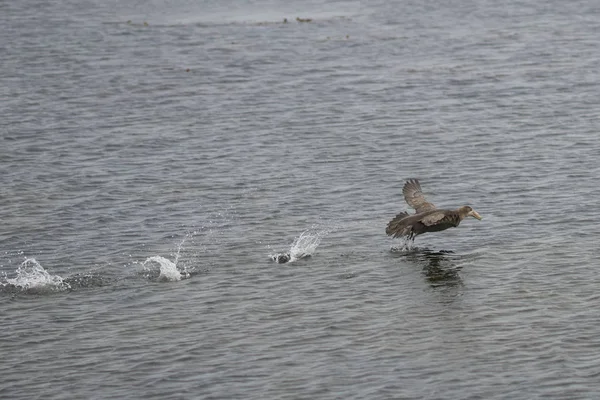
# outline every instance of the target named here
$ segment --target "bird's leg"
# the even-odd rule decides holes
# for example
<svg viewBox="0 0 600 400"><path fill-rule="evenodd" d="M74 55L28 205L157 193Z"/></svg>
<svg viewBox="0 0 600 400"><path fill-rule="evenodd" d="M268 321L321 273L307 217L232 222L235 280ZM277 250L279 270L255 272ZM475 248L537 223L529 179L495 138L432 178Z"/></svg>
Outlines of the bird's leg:
<svg viewBox="0 0 600 400"><path fill-rule="evenodd" d="M416 236L414 232L412 231L410 231L406 238L404 245L404 247L406 250L410 250L412 248L412 244L414 243L415 236Z"/></svg>

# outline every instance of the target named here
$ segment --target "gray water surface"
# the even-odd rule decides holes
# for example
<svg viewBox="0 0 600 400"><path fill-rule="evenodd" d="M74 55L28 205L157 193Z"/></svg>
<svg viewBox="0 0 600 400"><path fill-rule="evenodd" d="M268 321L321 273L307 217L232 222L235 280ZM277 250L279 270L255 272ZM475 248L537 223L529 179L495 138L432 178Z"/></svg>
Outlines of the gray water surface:
<svg viewBox="0 0 600 400"><path fill-rule="evenodd" d="M14 399L104 398L343 399L594 399L600 397L600 345L598 221L599 178L600 8L594 1L370 2L200 1L26 1L0 3L0 327L0 397ZM385 224L406 207L400 192L405 179L418 177L430 200L444 209L469 204L485 218L464 220L459 228L418 237L411 251L397 250L402 242L385 237ZM292 249L311 255L287 264L275 264L269 256Z"/></svg>

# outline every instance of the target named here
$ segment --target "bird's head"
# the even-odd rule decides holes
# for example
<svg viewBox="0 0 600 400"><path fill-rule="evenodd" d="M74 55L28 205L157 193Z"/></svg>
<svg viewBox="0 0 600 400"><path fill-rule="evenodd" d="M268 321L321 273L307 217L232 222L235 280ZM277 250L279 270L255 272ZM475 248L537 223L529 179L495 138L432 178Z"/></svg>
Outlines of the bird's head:
<svg viewBox="0 0 600 400"><path fill-rule="evenodd" d="M479 213L474 210L469 206L464 206L459 209L460 216L461 214L462 218L464 218L470 216L479 220L483 219L482 218Z"/></svg>

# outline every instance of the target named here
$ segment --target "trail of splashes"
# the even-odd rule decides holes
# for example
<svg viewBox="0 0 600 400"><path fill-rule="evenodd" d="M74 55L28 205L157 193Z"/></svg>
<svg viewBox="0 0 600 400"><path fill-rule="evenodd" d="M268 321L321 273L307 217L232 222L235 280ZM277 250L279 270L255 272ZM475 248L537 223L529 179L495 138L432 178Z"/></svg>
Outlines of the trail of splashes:
<svg viewBox="0 0 600 400"><path fill-rule="evenodd" d="M47 272L35 258L26 258L21 264L16 271L16 277L11 279L5 279L6 283L0 282L1 286L12 288L23 291L32 292L57 292L71 289L71 287L63 278L58 275L53 275Z"/></svg>

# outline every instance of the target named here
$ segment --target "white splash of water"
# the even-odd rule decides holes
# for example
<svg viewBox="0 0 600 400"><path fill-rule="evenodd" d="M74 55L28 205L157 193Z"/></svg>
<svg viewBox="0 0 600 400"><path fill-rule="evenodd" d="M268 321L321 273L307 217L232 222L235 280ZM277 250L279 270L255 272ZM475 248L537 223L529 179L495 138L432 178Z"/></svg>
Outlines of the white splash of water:
<svg viewBox="0 0 600 400"><path fill-rule="evenodd" d="M395 252L410 252L414 249L416 249L416 246L414 246L414 238L410 238L406 237L400 240L402 241L396 245L392 245L390 249L390 251Z"/></svg>
<svg viewBox="0 0 600 400"><path fill-rule="evenodd" d="M158 264L160 270L158 278L159 281L178 281L182 279L182 275L178 269L175 263L161 256L153 256L146 259L142 264L147 271L151 270L148 264L154 263Z"/></svg>
<svg viewBox="0 0 600 400"><path fill-rule="evenodd" d="M11 279L10 278L6 279L6 284L3 286L10 285L21 290L28 291L61 291L68 290L71 288L69 284L64 281L62 277L48 273L34 258L26 258L18 268L16 271L16 277Z"/></svg>
<svg viewBox="0 0 600 400"><path fill-rule="evenodd" d="M321 232L317 232L303 231L295 240L292 244L290 250L290 262L292 262L310 255L314 254L322 239L323 235Z"/></svg>
<svg viewBox="0 0 600 400"><path fill-rule="evenodd" d="M288 253L270 254L271 259L280 263L293 262L306 257L311 256L314 254L323 237L330 232L327 230L315 230L311 228L301 233L293 242Z"/></svg>
<svg viewBox="0 0 600 400"><path fill-rule="evenodd" d="M178 244L176 252L173 256L173 261L158 255L147 258L142 264L145 270L151 273L156 270L150 266L153 265L158 265L159 270L158 281L178 281L182 279L186 279L190 277L190 271L185 264L181 270L179 262L184 243L190 238L197 234L196 230L187 234L179 244Z"/></svg>

